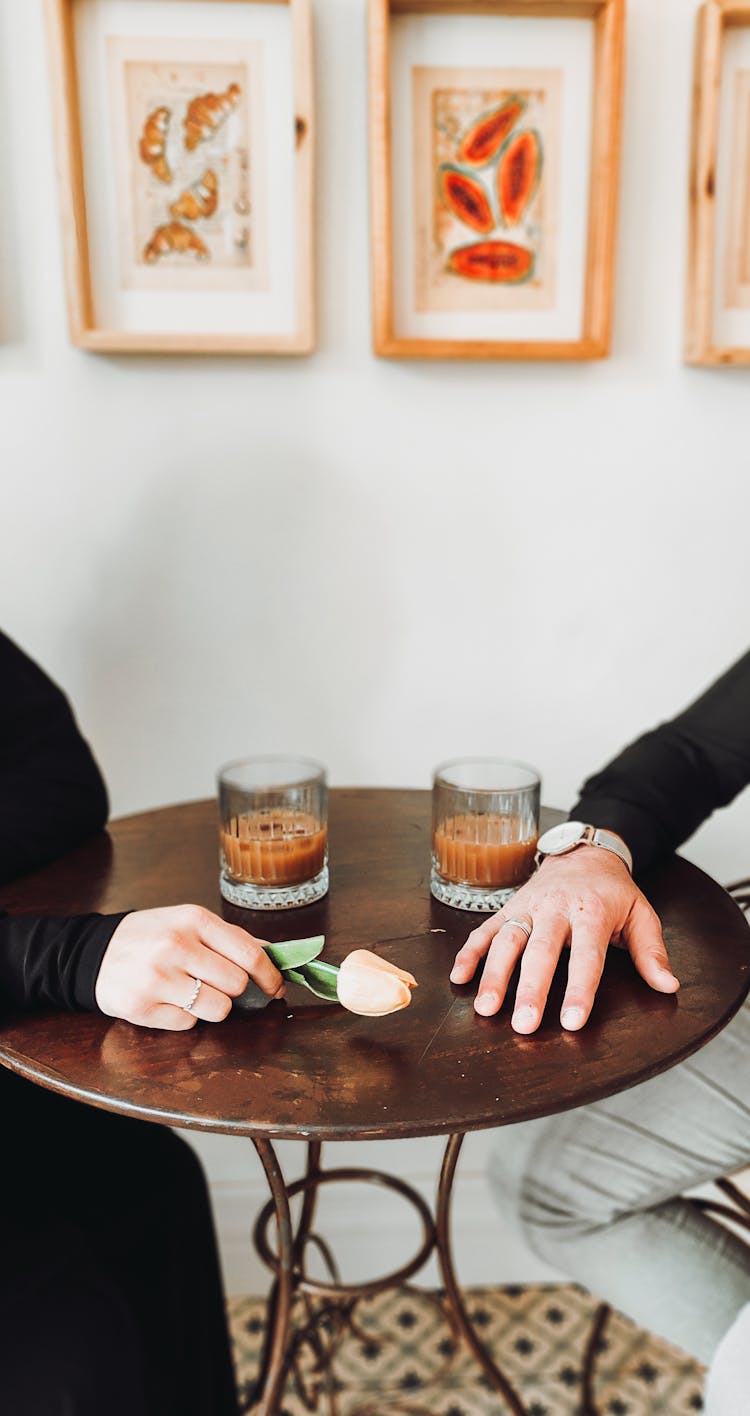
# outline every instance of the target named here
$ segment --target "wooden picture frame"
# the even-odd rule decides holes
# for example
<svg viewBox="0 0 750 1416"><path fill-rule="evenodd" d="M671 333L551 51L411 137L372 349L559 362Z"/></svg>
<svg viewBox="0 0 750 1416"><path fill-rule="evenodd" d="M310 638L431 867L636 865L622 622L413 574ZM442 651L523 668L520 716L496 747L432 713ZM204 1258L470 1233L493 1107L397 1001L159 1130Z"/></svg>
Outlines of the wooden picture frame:
<svg viewBox="0 0 750 1416"><path fill-rule="evenodd" d="M553 360L585 360L605 357L610 351L621 136L625 14L625 0L369 0L370 153L373 345L378 356L401 358ZM434 172L449 170L449 160L437 167L440 123L437 111L439 76L429 100L431 155L417 163L421 148L417 133L423 104L416 88L422 76L443 71L412 67L410 99L397 98L405 84L394 51L394 26L403 36L405 18L412 27L457 22L466 30L469 16L497 24L499 37L507 20L534 20L534 37L547 22L574 19L591 21L589 72L584 76L590 92L586 134L574 156L588 176L578 215L563 216L559 226L560 246L566 229L579 232L555 284L560 314L540 319L544 282L536 277L541 264L534 257L529 288L514 299L528 301L530 314L526 320L496 318L492 330L480 328L492 302L496 313L504 296L493 292L481 310L482 291L457 294L455 266L432 261L441 209ZM400 272L394 252L394 222L406 232L404 185L393 158L407 149L394 130L394 106L404 113L411 112L414 186L425 186L435 216L413 219L414 235L398 242L398 250L413 249L413 274ZM477 318L435 317L431 304L443 307L464 299L472 302ZM505 221L499 198L489 197L497 232ZM577 165L566 147L559 165L565 176ZM486 242L488 262L498 260L499 239ZM478 56L481 66L494 56L485 49ZM548 269L557 268L559 251L548 260ZM564 91L568 104L576 85L568 84ZM566 188L558 200L573 205ZM398 293L407 283L412 291L408 297ZM562 310L567 300L576 304L567 314ZM458 88L442 90L446 95L468 91ZM448 262L457 261L460 252L452 250ZM546 239L543 220L535 228ZM556 133L550 109L549 133ZM545 36L552 53L552 30ZM567 281L568 267L576 277Z"/></svg>
<svg viewBox="0 0 750 1416"><path fill-rule="evenodd" d="M234 0L230 8L210 0L171 0L150 18L148 0L128 10L107 10L108 0L45 0L70 337L75 345L96 352L259 354L305 354L315 347L314 276L312 18L310 0ZM153 107L157 91L174 94L169 106Z"/></svg>
<svg viewBox="0 0 750 1416"><path fill-rule="evenodd" d="M687 364L719 366L750 365L750 269L740 290L732 268L741 258L746 266L750 260L750 164L747 151L742 156L743 179L736 167L740 145L750 142L750 0L706 0L697 13L693 93L685 334L684 354ZM745 228L740 242L736 219L745 205ZM743 117L739 107L739 81L744 71ZM729 52L733 45L738 52L741 44L745 51L744 61Z"/></svg>

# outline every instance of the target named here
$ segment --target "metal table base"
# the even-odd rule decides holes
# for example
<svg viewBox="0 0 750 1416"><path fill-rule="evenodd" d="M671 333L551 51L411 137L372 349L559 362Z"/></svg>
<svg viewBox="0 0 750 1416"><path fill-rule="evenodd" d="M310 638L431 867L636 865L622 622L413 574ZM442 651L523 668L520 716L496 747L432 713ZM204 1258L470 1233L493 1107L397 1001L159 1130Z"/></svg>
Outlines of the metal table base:
<svg viewBox="0 0 750 1416"><path fill-rule="evenodd" d="M455 1272L451 1239L451 1201L455 1174L464 1134L458 1132L448 1137L441 1167L434 1218L422 1196L409 1184L382 1171L360 1168L323 1169L321 1142L308 1142L306 1171L302 1178L287 1185L271 1141L253 1139L272 1194L259 1215L253 1232L257 1253L275 1277L269 1298L266 1338L253 1408L255 1416L277 1416L282 1394L290 1377L307 1411L339 1416L338 1395L332 1365L341 1340L348 1332L366 1341L368 1336L357 1326L356 1305L361 1300L391 1289L404 1288L435 1252L443 1283L443 1293L431 1295L420 1290L421 1295L437 1303L449 1324L457 1351L462 1338L511 1416L528 1416L527 1409L512 1383L496 1363L470 1318ZM316 1202L321 1185L357 1182L386 1186L414 1205L422 1224L422 1242L413 1257L392 1273L358 1284L342 1283L333 1255L324 1239L313 1231ZM389 1412L413 1416L431 1416L430 1409L406 1398L402 1391L379 1395L376 1411L371 1399L365 1399L350 1416L383 1416L385 1399ZM585 1416L596 1416L591 1389L593 1368L608 1310L602 1306L596 1312L586 1350L582 1380ZM330 1278L322 1281L308 1276L306 1258L311 1246L322 1256ZM300 1360L305 1345L313 1353L313 1380L303 1377ZM290 1200L301 1193L303 1201L296 1228L292 1221ZM432 1386L441 1381L454 1358L454 1352L429 1379ZM268 1227L275 1217L277 1249L268 1242ZM302 1322L292 1323L294 1305L302 1308Z"/></svg>

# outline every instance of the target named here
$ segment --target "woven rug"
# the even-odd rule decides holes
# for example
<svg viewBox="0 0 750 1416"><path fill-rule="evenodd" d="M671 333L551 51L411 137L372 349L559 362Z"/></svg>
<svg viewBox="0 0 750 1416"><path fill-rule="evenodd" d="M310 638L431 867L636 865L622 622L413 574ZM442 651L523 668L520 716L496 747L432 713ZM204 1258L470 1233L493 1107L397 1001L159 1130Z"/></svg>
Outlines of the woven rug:
<svg viewBox="0 0 750 1416"><path fill-rule="evenodd" d="M464 1344L455 1342L438 1296L410 1288L358 1302L351 1329L342 1333L331 1367L335 1398L334 1408L321 1396L317 1410L324 1416L333 1409L337 1416L382 1416L410 1413L420 1416L507 1416L507 1408L490 1388ZM577 1286L539 1286L469 1289L467 1310L498 1365L516 1387L531 1416L581 1416L581 1366L597 1303ZM609 1319L596 1365L594 1395L600 1416L691 1416L702 1409L703 1369L683 1353L648 1334L615 1312ZM264 1334L265 1300L238 1296L228 1304L242 1410L249 1412ZM291 1378L286 1387L280 1416L310 1416L311 1408ZM309 1393L320 1381L312 1348L306 1342L299 1349L299 1370ZM304 1323L304 1313L298 1307L297 1318Z"/></svg>

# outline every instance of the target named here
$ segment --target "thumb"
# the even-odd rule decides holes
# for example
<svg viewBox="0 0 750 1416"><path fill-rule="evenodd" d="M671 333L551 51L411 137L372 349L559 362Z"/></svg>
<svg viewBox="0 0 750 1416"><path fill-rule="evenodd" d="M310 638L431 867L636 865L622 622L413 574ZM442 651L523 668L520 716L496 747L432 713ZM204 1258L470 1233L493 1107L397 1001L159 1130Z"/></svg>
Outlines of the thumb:
<svg viewBox="0 0 750 1416"><path fill-rule="evenodd" d="M657 991L664 993L673 993L679 989L679 981L672 971L663 938L661 924L658 917L645 900L641 898L635 901L622 934L637 970L648 984Z"/></svg>

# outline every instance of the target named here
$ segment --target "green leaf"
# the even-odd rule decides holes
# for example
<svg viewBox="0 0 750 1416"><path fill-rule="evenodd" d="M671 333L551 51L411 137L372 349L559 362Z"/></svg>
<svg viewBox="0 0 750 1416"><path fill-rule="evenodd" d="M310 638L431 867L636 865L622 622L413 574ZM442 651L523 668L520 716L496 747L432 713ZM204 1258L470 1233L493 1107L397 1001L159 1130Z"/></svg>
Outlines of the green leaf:
<svg viewBox="0 0 750 1416"><path fill-rule="evenodd" d="M285 941L280 943L264 945L265 951L277 968L281 971L306 965L319 956L325 946L325 935L319 935L302 939Z"/></svg>
<svg viewBox="0 0 750 1416"><path fill-rule="evenodd" d="M284 968L285 977L294 982L305 987L317 996L332 1002L337 1002L338 998L336 982L338 977L338 967L327 963L317 962L309 962L299 968Z"/></svg>

